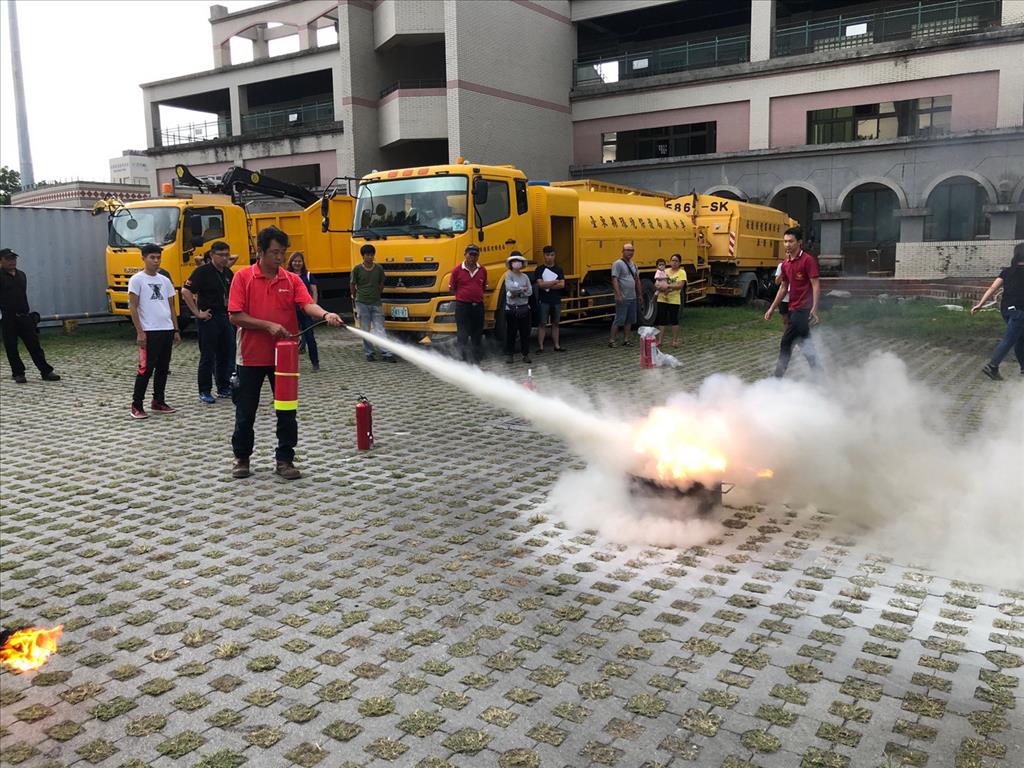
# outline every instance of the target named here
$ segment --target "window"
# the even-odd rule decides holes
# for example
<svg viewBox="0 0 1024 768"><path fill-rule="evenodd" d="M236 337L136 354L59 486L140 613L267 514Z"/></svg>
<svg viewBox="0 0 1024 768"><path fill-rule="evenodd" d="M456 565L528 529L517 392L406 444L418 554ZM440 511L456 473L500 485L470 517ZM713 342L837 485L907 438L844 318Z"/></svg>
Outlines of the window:
<svg viewBox="0 0 1024 768"><path fill-rule="evenodd" d="M939 96L808 111L808 144L819 144L876 139L891 139L903 136L931 135L950 131L951 122L952 96Z"/></svg>
<svg viewBox="0 0 1024 768"><path fill-rule="evenodd" d="M510 214L510 205L508 184L504 181L484 180L487 185L488 190L486 203L476 206L478 214L477 227L482 228L508 218Z"/></svg>
<svg viewBox="0 0 1024 768"><path fill-rule="evenodd" d="M517 207L517 214L521 215L528 212L527 184L525 179L516 179L515 182L516 199Z"/></svg>
<svg viewBox="0 0 1024 768"><path fill-rule="evenodd" d="M603 162L675 157L713 153L716 151L716 122L688 124L602 134L602 156Z"/></svg>
<svg viewBox="0 0 1024 768"><path fill-rule="evenodd" d="M982 208L987 201L985 190L973 180L961 177L941 183L933 190L928 198L927 204L930 214L926 220L926 232L925 239L929 241L953 241L972 240L987 233L988 222Z"/></svg>
<svg viewBox="0 0 1024 768"><path fill-rule="evenodd" d="M849 206L852 214L849 233L849 240L855 242L865 242L879 244L898 240L898 224L894 211L899 207L897 197L891 189L883 186L866 186L851 192Z"/></svg>

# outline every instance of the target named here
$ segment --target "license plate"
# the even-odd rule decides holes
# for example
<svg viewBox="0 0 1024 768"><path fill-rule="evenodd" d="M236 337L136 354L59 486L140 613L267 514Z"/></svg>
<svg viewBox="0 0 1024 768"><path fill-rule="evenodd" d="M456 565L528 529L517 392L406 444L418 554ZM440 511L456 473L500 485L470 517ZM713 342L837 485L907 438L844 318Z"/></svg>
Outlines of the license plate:
<svg viewBox="0 0 1024 768"><path fill-rule="evenodd" d="M398 318L407 319L409 316L407 307L392 307L390 311L391 311L391 318Z"/></svg>

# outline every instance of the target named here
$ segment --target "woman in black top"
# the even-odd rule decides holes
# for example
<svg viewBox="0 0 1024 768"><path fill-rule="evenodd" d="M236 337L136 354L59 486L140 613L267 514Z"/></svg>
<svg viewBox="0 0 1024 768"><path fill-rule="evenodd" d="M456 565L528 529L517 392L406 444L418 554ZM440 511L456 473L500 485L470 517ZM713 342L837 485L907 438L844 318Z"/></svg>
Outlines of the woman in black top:
<svg viewBox="0 0 1024 768"><path fill-rule="evenodd" d="M1015 248L1010 266L1002 270L999 276L993 282L976 305L971 310L972 314L976 313L997 290L1002 286L1003 294L1000 308L1007 325L1005 334L993 352L989 362L983 367L983 374L994 380L1000 380L999 366L1012 348L1020 366L1020 373L1024 377L1024 243L1020 243Z"/></svg>
<svg viewBox="0 0 1024 768"><path fill-rule="evenodd" d="M313 330L307 330L314 322L303 312L297 310L297 316L302 334L300 338L299 351L302 352L304 347L308 347L309 357L313 371L319 371L319 358L317 344ZM288 261L288 270L298 275L302 280L313 299L314 304L318 302L318 290L314 276L306 268L303 251L295 251Z"/></svg>

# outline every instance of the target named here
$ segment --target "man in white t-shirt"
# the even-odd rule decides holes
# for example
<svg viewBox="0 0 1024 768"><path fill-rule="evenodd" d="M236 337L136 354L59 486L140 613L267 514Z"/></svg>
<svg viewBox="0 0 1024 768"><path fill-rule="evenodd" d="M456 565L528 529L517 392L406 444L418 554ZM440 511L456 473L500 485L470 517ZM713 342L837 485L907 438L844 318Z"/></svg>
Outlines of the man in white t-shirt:
<svg viewBox="0 0 1024 768"><path fill-rule="evenodd" d="M779 312L783 319L784 329L788 327L789 319L789 292L787 283L783 297L779 304ZM782 262L780 261L775 272L775 284L780 287L782 283Z"/></svg>
<svg viewBox="0 0 1024 768"><path fill-rule="evenodd" d="M139 352L139 362L130 414L133 419L148 419L143 402L150 379L155 374L151 411L158 413L172 413L176 410L165 402L165 389L173 345L180 342L174 300L174 288L170 279L160 272L162 248L154 244L145 244L141 249L144 269L131 277L128 284L130 314L135 327Z"/></svg>

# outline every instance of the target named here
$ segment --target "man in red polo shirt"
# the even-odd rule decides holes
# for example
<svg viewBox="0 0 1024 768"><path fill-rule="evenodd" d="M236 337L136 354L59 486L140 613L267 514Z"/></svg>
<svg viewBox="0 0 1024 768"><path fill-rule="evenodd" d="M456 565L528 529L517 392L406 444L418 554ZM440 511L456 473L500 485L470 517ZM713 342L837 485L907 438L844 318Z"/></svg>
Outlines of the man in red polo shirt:
<svg viewBox="0 0 1024 768"><path fill-rule="evenodd" d="M780 344L780 353L774 373L775 378L783 378L791 358L793 345L798 339L810 367L816 372L820 370L817 354L810 333L810 326L819 322L817 311L820 293L818 265L814 257L802 249L802 231L800 227L791 227L784 232L783 241L786 257L782 264L779 286L774 300L764 316L766 320L770 320L777 306L788 291L789 299L789 322L784 331Z"/></svg>
<svg viewBox="0 0 1024 768"><path fill-rule="evenodd" d="M479 364L482 357L482 336L484 325L484 294L487 284L487 270L478 264L479 247L472 243L466 247L464 261L453 269L450 279L449 291L453 291L456 303L455 312L458 344L464 361Z"/></svg>
<svg viewBox="0 0 1024 768"><path fill-rule="evenodd" d="M236 413L232 444L235 460L231 477L243 478L251 476L250 459L254 444L254 424L264 379L269 378L273 390L276 340L298 334L297 308L316 321L323 320L336 327L344 324L337 314L328 312L314 302L299 275L281 268L289 242L287 234L274 226L262 229L257 236L258 261L250 267L239 271L232 280L227 307L231 322L240 330L236 370L238 382L233 391ZM300 472L293 464L297 433L296 410L277 410L277 428L276 473L288 480L300 478Z"/></svg>

